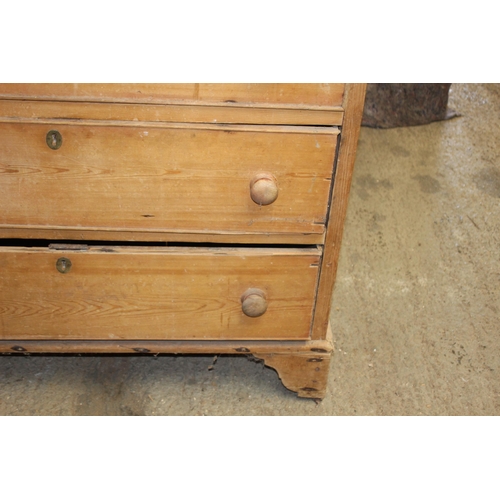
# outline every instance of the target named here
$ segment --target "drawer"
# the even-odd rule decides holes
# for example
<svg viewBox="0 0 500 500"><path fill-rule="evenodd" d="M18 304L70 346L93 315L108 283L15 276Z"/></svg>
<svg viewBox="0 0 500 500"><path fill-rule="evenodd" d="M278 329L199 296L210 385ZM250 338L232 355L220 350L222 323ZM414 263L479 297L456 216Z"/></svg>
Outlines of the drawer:
<svg viewBox="0 0 500 500"><path fill-rule="evenodd" d="M0 228L53 229L88 229L92 230L195 233L220 232L239 234L263 233L322 234L325 226L338 131L336 127L173 125L154 123L138 125L132 122L14 122L4 121L0 126Z"/></svg>
<svg viewBox="0 0 500 500"><path fill-rule="evenodd" d="M179 247L85 247L78 251L69 246L61 249L0 247L0 266L3 275L0 284L0 339L7 340L163 340L259 340L296 340L309 338L317 283L320 251L316 249L225 248Z"/></svg>
<svg viewBox="0 0 500 500"><path fill-rule="evenodd" d="M346 84L321 84L315 83L297 84L293 83L285 84L266 83L262 84L202 84L0 84L0 97L7 98L86 101L156 103L168 103L178 101L203 104L208 103L223 103L227 104L242 103L251 103L264 105L299 106L311 107L318 106L341 106Z"/></svg>

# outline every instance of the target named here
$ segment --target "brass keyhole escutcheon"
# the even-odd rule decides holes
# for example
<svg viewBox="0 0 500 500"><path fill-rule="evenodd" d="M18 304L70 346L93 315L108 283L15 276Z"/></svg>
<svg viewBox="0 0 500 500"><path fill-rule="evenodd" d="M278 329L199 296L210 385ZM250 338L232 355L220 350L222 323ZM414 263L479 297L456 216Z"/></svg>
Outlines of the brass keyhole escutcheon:
<svg viewBox="0 0 500 500"><path fill-rule="evenodd" d="M55 130L51 130L47 133L46 138L46 142L49 148L56 150L60 148L62 144L62 137L59 131Z"/></svg>
<svg viewBox="0 0 500 500"><path fill-rule="evenodd" d="M61 273L67 273L70 271L72 264L70 259L65 257L62 257L57 260L56 265L57 270Z"/></svg>

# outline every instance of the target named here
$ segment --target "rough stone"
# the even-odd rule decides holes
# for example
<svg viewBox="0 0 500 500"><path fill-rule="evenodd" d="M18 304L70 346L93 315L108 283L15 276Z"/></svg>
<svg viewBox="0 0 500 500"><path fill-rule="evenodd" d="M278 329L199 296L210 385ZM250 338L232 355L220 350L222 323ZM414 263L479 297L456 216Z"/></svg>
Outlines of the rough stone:
<svg viewBox="0 0 500 500"><path fill-rule="evenodd" d="M444 120L456 116L455 112L447 108L449 89L451 84L416 84L406 83L402 84L388 83L379 83L375 84L368 84L362 125L377 128L391 128L426 124L436 121Z"/></svg>

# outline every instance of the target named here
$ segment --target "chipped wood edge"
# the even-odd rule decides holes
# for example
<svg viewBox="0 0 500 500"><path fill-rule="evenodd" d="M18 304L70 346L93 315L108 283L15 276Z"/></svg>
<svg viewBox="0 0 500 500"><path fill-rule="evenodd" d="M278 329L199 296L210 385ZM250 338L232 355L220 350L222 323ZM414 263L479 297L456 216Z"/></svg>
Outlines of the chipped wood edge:
<svg viewBox="0 0 500 500"><path fill-rule="evenodd" d="M274 369L277 373L284 386L291 391L296 392L298 397L318 399L322 399L326 396L330 363L333 352L332 334L330 325L328 325L326 338L327 348L321 351L317 350L313 353L309 352L295 352L291 353L273 352L256 352L252 354L255 358L263 360L265 365Z"/></svg>
<svg viewBox="0 0 500 500"><path fill-rule="evenodd" d="M301 354L293 353L289 354L265 353L254 354L255 358L263 360L264 364L269 367L274 369L277 373L284 386L291 391L296 392L298 397L319 399L323 399L326 395L331 354Z"/></svg>

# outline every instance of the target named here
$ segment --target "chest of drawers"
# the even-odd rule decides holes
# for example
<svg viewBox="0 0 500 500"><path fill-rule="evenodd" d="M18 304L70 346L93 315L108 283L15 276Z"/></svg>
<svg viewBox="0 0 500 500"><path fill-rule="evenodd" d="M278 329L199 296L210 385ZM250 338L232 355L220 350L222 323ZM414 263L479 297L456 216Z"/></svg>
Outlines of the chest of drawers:
<svg viewBox="0 0 500 500"><path fill-rule="evenodd" d="M325 394L332 344L329 313L366 86L359 84L105 84L0 84L0 352L93 353L224 353L252 355L275 369L286 387L304 397L322 398Z"/></svg>

